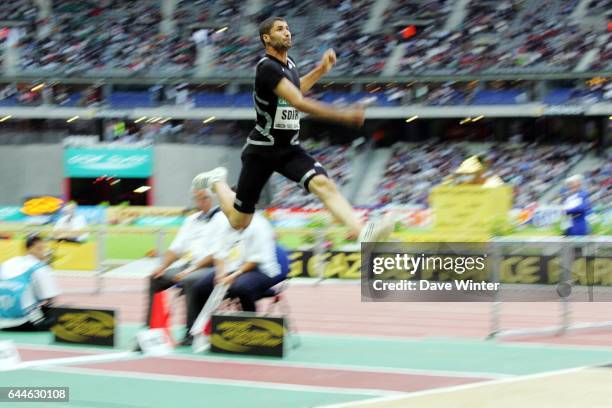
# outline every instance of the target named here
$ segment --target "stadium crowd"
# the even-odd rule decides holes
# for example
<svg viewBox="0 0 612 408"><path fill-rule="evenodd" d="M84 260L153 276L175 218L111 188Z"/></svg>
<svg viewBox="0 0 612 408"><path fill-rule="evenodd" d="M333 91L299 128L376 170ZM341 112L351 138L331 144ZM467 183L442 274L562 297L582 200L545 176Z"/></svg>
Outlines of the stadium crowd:
<svg viewBox="0 0 612 408"><path fill-rule="evenodd" d="M605 160L602 164L601 167L588 172L584 176L586 182L587 192L589 193L591 202L602 205L607 209L612 209L612 150L607 152Z"/></svg>
<svg viewBox="0 0 612 408"><path fill-rule="evenodd" d="M418 72L439 70L448 73L468 73L480 71L517 72L535 70L546 72L570 70L576 67L587 51L593 48L599 35L605 35L605 24L590 26L581 25L569 16L577 5L577 0L561 0L553 1L535 0L527 2L520 0L493 1L482 0L469 2L466 18L460 25L449 30L444 30L443 21L417 28L417 34L408 38L403 42L404 54L400 64L400 72ZM445 8L442 2L431 2L438 5L440 13ZM603 56L605 62L610 56Z"/></svg>
<svg viewBox="0 0 612 408"><path fill-rule="evenodd" d="M346 187L350 181L353 174L351 165L352 151L350 147L346 145L330 145L324 142L320 142L308 140L301 144L310 152L316 160L324 166L330 177L335 182L339 189ZM282 176L275 173L271 179L271 186L274 192L273 198L271 206L290 207L318 208L322 205L313 195L309 194L298 185Z"/></svg>
<svg viewBox="0 0 612 408"><path fill-rule="evenodd" d="M546 145L517 143L491 146L479 155L487 170L484 177L498 175L504 182L513 186L515 206L521 207L536 201L564 177L570 168L580 160L588 149L588 145ZM430 189L443 181L445 177L451 174L469 154L462 145L429 142L423 145L413 145L405 143L398 143L393 146L391 155L388 161L384 176L376 190L376 197L379 205L400 204L427 205L427 200Z"/></svg>
<svg viewBox="0 0 612 408"><path fill-rule="evenodd" d="M249 10L245 3L232 0L183 0L178 2L173 14L162 17L160 1L130 1L108 0L97 1L53 0L51 15L40 20L40 12L33 1L20 0L0 5L0 20L20 21L22 33L19 43L21 59L18 67L23 70L64 70L68 73L115 69L134 72L170 69L188 73L196 64L197 48L210 47L209 69L216 73L244 74L261 53L261 46L254 32L259 21L273 13L287 16L293 30L296 58L302 70L312 66L325 48L334 47L340 56L334 74L380 74L388 63L393 50L399 45L405 49L398 67L400 73L431 71L456 72L471 72L487 70L567 70L575 68L588 51L596 47L598 36L607 35L605 24L584 25L571 17L579 0L507 0L501 1L475 0L468 3L464 17L455 27L448 24L454 4L444 0L390 2L382 17L382 25L370 32L366 27L371 19L374 0L340 0L315 3L316 8L294 0L280 0L264 5L258 10ZM609 41L604 41L599 56L592 61L592 69L603 69L611 64ZM607 15L606 1L592 1L587 11L588 15ZM412 23L415 31L407 36L405 30Z"/></svg>

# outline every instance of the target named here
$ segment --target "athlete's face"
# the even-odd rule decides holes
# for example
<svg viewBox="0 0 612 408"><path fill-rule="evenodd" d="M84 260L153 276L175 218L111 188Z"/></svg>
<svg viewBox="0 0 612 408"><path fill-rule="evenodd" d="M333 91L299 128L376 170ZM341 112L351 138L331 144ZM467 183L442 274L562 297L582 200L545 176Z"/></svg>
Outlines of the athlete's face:
<svg viewBox="0 0 612 408"><path fill-rule="evenodd" d="M292 47L292 42L291 33L289 30L288 24L283 21L275 21L268 35L269 39L268 45L272 47L277 51L285 51Z"/></svg>

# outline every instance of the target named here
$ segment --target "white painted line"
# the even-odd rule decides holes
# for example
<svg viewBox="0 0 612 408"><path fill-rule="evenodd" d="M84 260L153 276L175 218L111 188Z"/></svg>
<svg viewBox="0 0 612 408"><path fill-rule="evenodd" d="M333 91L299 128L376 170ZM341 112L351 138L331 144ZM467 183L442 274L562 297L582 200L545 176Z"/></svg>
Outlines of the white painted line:
<svg viewBox="0 0 612 408"><path fill-rule="evenodd" d="M289 278L288 282L291 287L292 285L299 286L312 286L314 287L322 285L335 285L344 286L348 285L353 286L357 286L361 284L361 279L345 279L331 278L327 278L323 280L318 280L318 278L302 277Z"/></svg>
<svg viewBox="0 0 612 408"><path fill-rule="evenodd" d="M10 371L22 369L42 367L81 364L85 364L105 362L132 359L142 357L142 353L132 352L120 352L116 353L112 353L92 355L81 356L50 359L46 359L27 361L22 362Z"/></svg>
<svg viewBox="0 0 612 408"><path fill-rule="evenodd" d="M20 343L16 345L18 349L24 349L60 351L65 352L83 354L83 353L98 354L108 354L113 352L111 351L93 347L79 346L75 347L75 346L56 344L43 345L39 344L34 344Z"/></svg>
<svg viewBox="0 0 612 408"><path fill-rule="evenodd" d="M506 345L513 346L518 346L522 348L554 348L573 351L600 351L612 352L612 347L608 346L592 345L580 345L574 344L552 343L534 342L530 341L526 342L518 341L497 341L496 344L504 346Z"/></svg>
<svg viewBox="0 0 612 408"><path fill-rule="evenodd" d="M256 359L245 357L237 359L207 355L196 355L192 356L175 354L162 358L192 361L200 361L249 365L255 364L265 366L295 368L302 368L324 370L334 370L384 374L399 374L429 376L467 378L479 378L484 380L489 379L512 378L517 376L515 375L485 372L446 371L442 370L418 369L376 366L368 366L348 364L330 364L299 362L288 362Z"/></svg>
<svg viewBox="0 0 612 408"><path fill-rule="evenodd" d="M203 377L199 378L186 376L147 373L143 372L136 372L109 370L75 367L49 367L37 369L41 371L61 372L71 374L93 375L122 378L131 378L139 380L168 381L188 383L219 385L281 390L290 391L299 391L321 393L350 394L355 394L375 396L389 396L408 395L404 393L391 391L368 389L314 386L280 383L272 383L256 381L240 380L232 380Z"/></svg>
<svg viewBox="0 0 612 408"><path fill-rule="evenodd" d="M471 343L476 344L480 343L485 344L489 343L491 344L516 346L520 348L544 348L555 347L572 350L572 349L583 351L589 350L596 351L608 351L612 352L612 346L584 345L553 343L510 341L491 339L487 340L477 337L436 337L426 336L404 337L381 335L369 335L333 333L321 333L309 331L299 331L300 336L305 337L311 336L343 339L352 338L359 340L388 341L423 342L432 341L454 343Z"/></svg>
<svg viewBox="0 0 612 408"><path fill-rule="evenodd" d="M586 366L573 368L558 370L515 377L468 384L445 387L433 389L414 392L401 396L391 396L356 402L351 402L321 406L318 408L353 408L375 403L382 403L394 401L403 401L422 396L442 394L451 392L499 385L504 384L548 377L566 374L580 371L592 367Z"/></svg>
<svg viewBox="0 0 612 408"><path fill-rule="evenodd" d="M238 359L218 356L195 354L191 355L187 354L173 354L168 356L160 357L166 359L174 359L184 361L200 361L249 365L253 364L271 367L306 368L324 370L339 370L372 373L380 373L435 376L444 377L471 378L491 379L508 378L513 377L516 375L485 372L448 371L442 370L418 369L377 366L368 366L348 364L329 364L302 362L299 361L289 362L257 359L245 357ZM85 352L93 352L99 354L108 353L97 349L80 347L76 350L68 346L54 345L18 345L19 348L42 350L58 350L76 353Z"/></svg>

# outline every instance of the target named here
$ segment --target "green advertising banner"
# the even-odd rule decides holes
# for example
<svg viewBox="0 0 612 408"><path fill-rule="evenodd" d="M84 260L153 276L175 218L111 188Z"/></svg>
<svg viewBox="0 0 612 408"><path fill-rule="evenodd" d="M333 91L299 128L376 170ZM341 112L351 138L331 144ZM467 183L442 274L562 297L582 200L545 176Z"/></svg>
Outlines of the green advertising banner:
<svg viewBox="0 0 612 408"><path fill-rule="evenodd" d="M13 206L0 206L0 222L12 222L21 221L25 219L26 215L21 212L21 207Z"/></svg>
<svg viewBox="0 0 612 408"><path fill-rule="evenodd" d="M83 178L98 177L106 175L115 177L138 178L147 178L151 176L153 172L153 148L128 149L92 148L68 148L64 150L64 172L66 177Z"/></svg>

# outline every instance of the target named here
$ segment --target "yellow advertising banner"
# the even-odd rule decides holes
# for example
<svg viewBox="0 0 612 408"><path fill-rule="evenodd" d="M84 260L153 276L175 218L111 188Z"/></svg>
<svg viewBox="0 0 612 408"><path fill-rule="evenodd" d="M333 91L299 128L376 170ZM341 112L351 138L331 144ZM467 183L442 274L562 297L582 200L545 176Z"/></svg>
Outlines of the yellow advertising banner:
<svg viewBox="0 0 612 408"><path fill-rule="evenodd" d="M96 269L96 257L97 245L94 243L87 243L81 244L65 242L59 243L49 243L53 253L52 269L61 270L83 270L90 271ZM13 257L23 255L25 251L23 247L23 240L0 240L0 264Z"/></svg>
<svg viewBox="0 0 612 408"><path fill-rule="evenodd" d="M90 271L96 269L96 257L97 245L94 243L82 243L84 244L66 242L62 242L53 245L53 259L52 268L58 270L81 270Z"/></svg>
<svg viewBox="0 0 612 408"><path fill-rule="evenodd" d="M506 228L509 221L508 216L512 206L512 190L511 186L489 187L484 187L480 185L461 185L457 186L441 185L432 189L429 197L434 219L434 230L462 233L470 232L479 233L496 233L500 229Z"/></svg>
<svg viewBox="0 0 612 408"><path fill-rule="evenodd" d="M19 240L0 240L0 263L2 263L9 259L23 254L23 241Z"/></svg>
<svg viewBox="0 0 612 408"><path fill-rule="evenodd" d="M111 225L127 225L150 226L179 226L183 222L186 215L186 209L183 207L158 207L136 206L117 206L107 208L107 223Z"/></svg>

